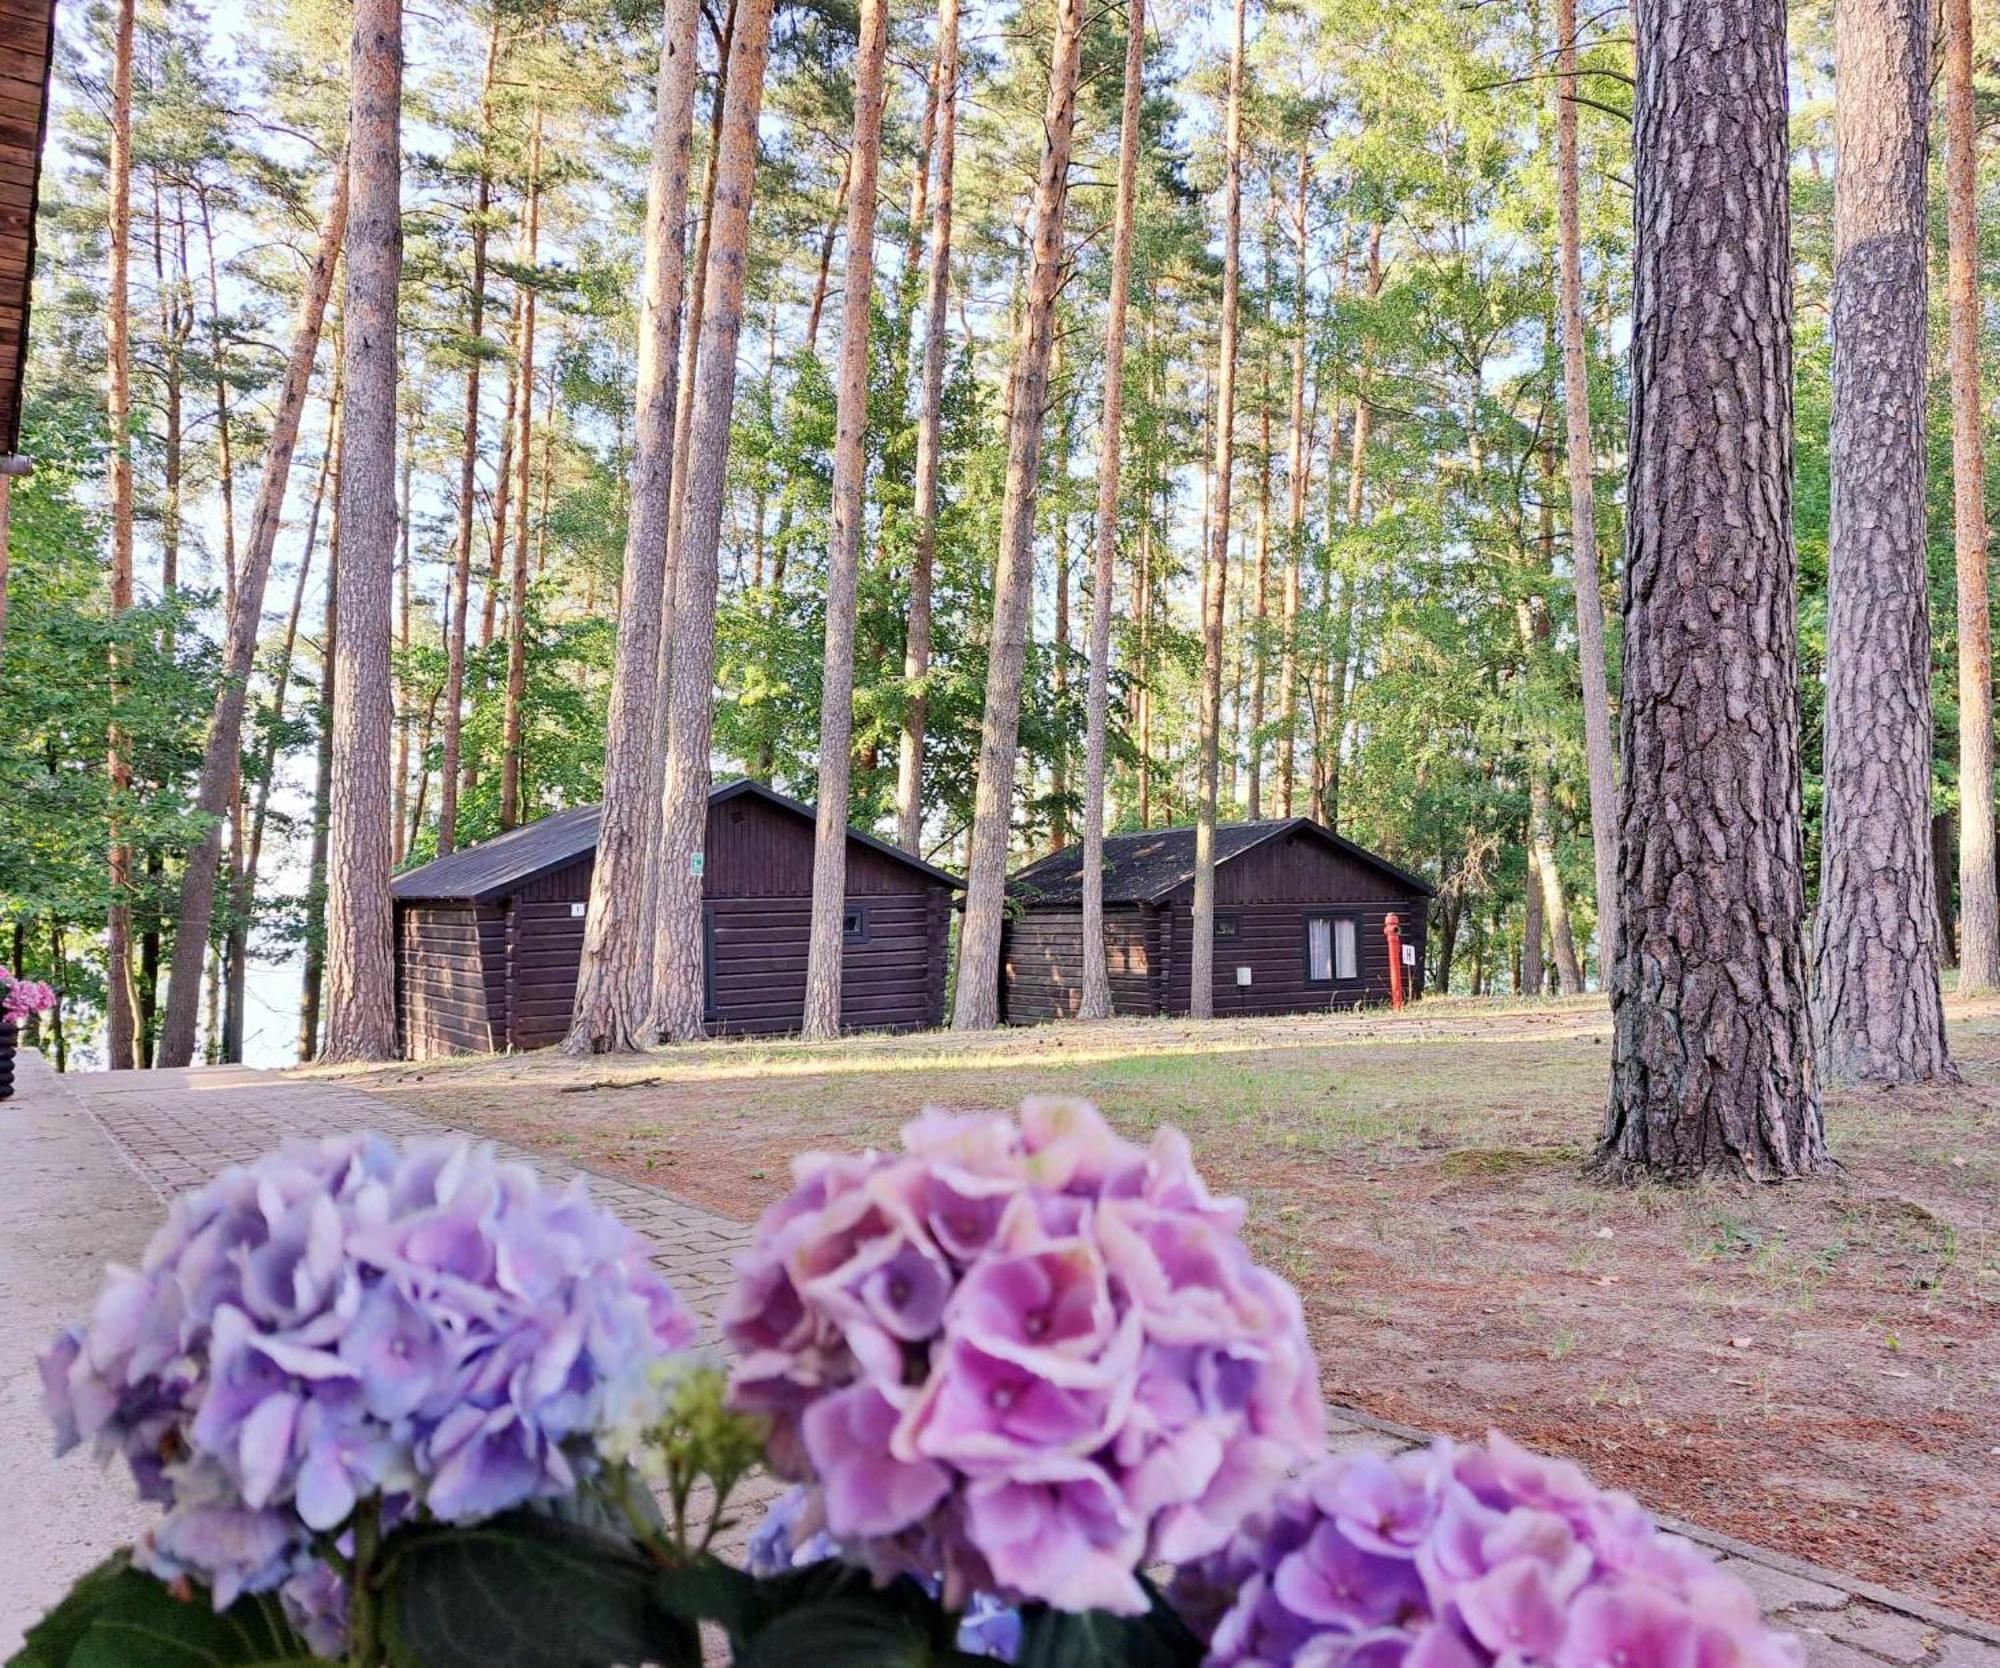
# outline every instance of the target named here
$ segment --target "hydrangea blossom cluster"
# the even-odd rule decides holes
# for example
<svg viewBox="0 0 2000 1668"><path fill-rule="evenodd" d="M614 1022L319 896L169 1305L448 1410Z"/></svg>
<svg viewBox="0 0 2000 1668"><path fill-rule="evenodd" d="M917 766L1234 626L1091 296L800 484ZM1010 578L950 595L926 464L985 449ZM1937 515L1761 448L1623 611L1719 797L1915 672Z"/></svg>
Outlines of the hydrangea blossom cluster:
<svg viewBox="0 0 2000 1668"><path fill-rule="evenodd" d="M32 1016L54 1008L58 996L53 988L44 982L19 978L8 967L0 966L0 1022L20 1024Z"/></svg>
<svg viewBox="0 0 2000 1668"><path fill-rule="evenodd" d="M1324 1427L1317 1376L1296 1293L1250 1258L1238 1235L1243 1205L1209 1195L1178 1132L1161 1129L1148 1149L1120 1139L1085 1102L1041 1098L1023 1104L1020 1119L928 1113L904 1129L900 1153L801 1157L794 1192L764 1215L724 1313L725 1331L740 1353L732 1384L737 1405L770 1416L773 1468L811 1486L811 1508L847 1554L883 1573L942 1574L946 1603L960 1609L974 1592L1069 1610L1143 1611L1149 1602L1135 1570L1216 1552L1289 1470L1319 1451Z"/></svg>
<svg viewBox="0 0 2000 1668"><path fill-rule="evenodd" d="M286 1585L307 1615L339 1615L315 1548L340 1532L361 1500L378 1497L388 1523L419 1511L469 1523L537 1497L567 1494L596 1463L598 1433L633 1419L630 1403L658 1393L650 1365L694 1340L694 1321L647 1259L643 1241L589 1201L582 1185L551 1192L526 1167L497 1162L490 1148L438 1139L398 1148L376 1134L295 1143L177 1200L137 1269L112 1268L88 1324L62 1334L41 1358L44 1389L60 1452L89 1441L103 1460L122 1452L142 1496L168 1509L136 1551L140 1564L168 1580L187 1573L211 1585L218 1609L240 1594Z"/></svg>
<svg viewBox="0 0 2000 1668"><path fill-rule="evenodd" d="M1485 1445L1438 1444L1391 1459L1366 1454L1326 1459L1291 1485L1226 1551L1177 1577L1175 1598L1192 1620L1214 1622L1206 1668L1483 1668L1532 1664L1556 1668L1801 1668L1798 1641L1766 1628L1751 1590L1689 1542L1661 1531L1631 1497L1598 1489L1573 1463L1536 1456L1495 1433Z"/></svg>

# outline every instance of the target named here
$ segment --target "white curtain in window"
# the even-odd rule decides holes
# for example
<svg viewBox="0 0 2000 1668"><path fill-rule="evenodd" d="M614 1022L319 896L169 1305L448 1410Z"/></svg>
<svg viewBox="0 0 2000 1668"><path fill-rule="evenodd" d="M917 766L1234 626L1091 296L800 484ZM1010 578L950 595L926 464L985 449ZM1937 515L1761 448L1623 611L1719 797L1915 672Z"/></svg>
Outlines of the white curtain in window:
<svg viewBox="0 0 2000 1668"><path fill-rule="evenodd" d="M1329 917L1320 916L1308 918L1308 979L1315 982L1330 982L1333 977L1334 956L1333 941L1333 922Z"/></svg>
<svg viewBox="0 0 2000 1668"><path fill-rule="evenodd" d="M1336 979L1344 981L1358 979L1358 925L1352 918L1336 918L1333 922L1334 966Z"/></svg>

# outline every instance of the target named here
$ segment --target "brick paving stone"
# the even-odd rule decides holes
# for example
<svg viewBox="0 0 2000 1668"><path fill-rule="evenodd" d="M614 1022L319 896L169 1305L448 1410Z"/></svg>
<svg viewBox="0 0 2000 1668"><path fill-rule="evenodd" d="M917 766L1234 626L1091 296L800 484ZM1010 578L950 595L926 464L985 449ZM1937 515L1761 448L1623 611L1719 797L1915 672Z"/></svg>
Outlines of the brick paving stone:
<svg viewBox="0 0 2000 1668"><path fill-rule="evenodd" d="M328 1080L292 1080L227 1067L179 1073L79 1074L66 1083L125 1161L162 1200L200 1183L228 1163L250 1160L287 1138L375 1128L398 1138L444 1133L477 1134ZM1979 1624L1943 1625L1936 1607L1912 1603L1907 1612L1856 1598L1830 1571L1805 1574L1738 1552L1725 1563L1751 1586L1764 1609L1800 1635L1811 1668L2000 1668L2000 1649ZM654 1244L654 1260L705 1323L706 1342L715 1342L714 1314L732 1276L732 1259L749 1243L751 1228L650 1186L589 1173L592 1195ZM1418 1440L1416 1434L1384 1427L1351 1409L1336 1409L1329 1421L1329 1446L1336 1452L1400 1452ZM731 1503L736 1525L718 1547L735 1554L779 1484L758 1476ZM560 1186L586 1171L560 1157L499 1142L497 1148Z"/></svg>
<svg viewBox="0 0 2000 1668"><path fill-rule="evenodd" d="M1941 1640L1934 1668L2000 1668L2000 1644L1985 1642L1958 1633L1948 1633Z"/></svg>
<svg viewBox="0 0 2000 1668"><path fill-rule="evenodd" d="M1849 1602L1851 1595L1844 1589L1804 1578L1751 1559L1737 1557L1725 1560L1723 1567L1748 1583L1765 1610L1774 1612L1792 1609L1818 1611L1840 1608Z"/></svg>
<svg viewBox="0 0 2000 1668"><path fill-rule="evenodd" d="M1865 1649L1876 1656L1892 1662L1908 1664L1922 1661L1936 1644L1938 1630L1915 1617L1891 1612L1859 1600L1840 1611L1813 1615L1809 1627L1839 1641Z"/></svg>

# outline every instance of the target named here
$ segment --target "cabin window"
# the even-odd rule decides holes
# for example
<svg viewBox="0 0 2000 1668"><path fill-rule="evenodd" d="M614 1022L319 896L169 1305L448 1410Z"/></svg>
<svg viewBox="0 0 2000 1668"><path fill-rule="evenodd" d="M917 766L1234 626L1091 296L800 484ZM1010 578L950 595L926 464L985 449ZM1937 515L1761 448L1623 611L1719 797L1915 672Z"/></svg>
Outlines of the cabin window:
<svg viewBox="0 0 2000 1668"><path fill-rule="evenodd" d="M843 941L849 943L866 942L868 935L868 916L865 908L857 907L848 907L843 914Z"/></svg>
<svg viewBox="0 0 2000 1668"><path fill-rule="evenodd" d="M1305 975L1307 983L1325 985L1357 981L1359 977L1359 935L1357 919L1351 915L1313 914L1305 917Z"/></svg>
<svg viewBox="0 0 2000 1668"><path fill-rule="evenodd" d="M1214 918L1214 937L1219 940L1234 940L1240 938L1240 917L1234 913L1217 913Z"/></svg>

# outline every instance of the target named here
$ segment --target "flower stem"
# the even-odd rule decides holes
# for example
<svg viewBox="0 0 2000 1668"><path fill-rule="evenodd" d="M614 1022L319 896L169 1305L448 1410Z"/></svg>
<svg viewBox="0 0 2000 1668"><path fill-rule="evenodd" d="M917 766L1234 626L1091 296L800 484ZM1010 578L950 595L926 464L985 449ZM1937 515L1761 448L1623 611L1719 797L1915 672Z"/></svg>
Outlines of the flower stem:
<svg viewBox="0 0 2000 1668"><path fill-rule="evenodd" d="M349 1575L349 1625L348 1668L382 1668L383 1662L376 1566L381 1542L379 1499L370 1497L358 1504L353 1520L354 1549Z"/></svg>

